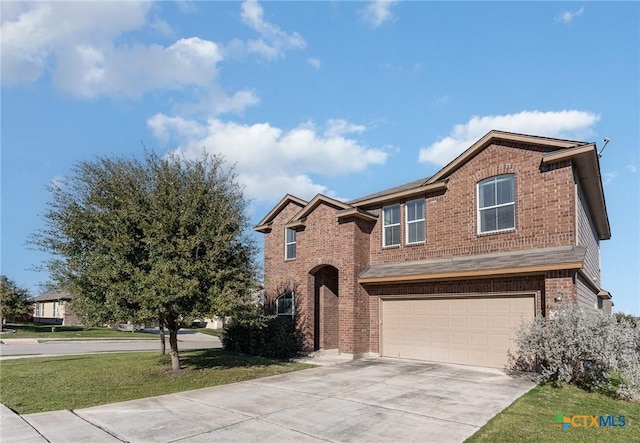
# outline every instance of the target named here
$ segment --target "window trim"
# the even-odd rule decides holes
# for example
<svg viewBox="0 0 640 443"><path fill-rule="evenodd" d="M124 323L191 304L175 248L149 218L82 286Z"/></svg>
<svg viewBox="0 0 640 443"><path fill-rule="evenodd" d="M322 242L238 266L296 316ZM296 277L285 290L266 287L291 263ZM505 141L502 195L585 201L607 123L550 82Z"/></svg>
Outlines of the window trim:
<svg viewBox="0 0 640 443"><path fill-rule="evenodd" d="M426 202L424 198L407 201L405 204L405 243L408 245L422 244L426 242ZM421 240L413 242L409 241L409 225L419 223L424 222L424 230L423 234L424 238ZM413 203L415 202L422 202L423 211L422 218L410 221L408 212L409 204Z"/></svg>
<svg viewBox="0 0 640 443"><path fill-rule="evenodd" d="M398 243L390 244L386 244L386 228L398 226L400 230L402 225L401 214L402 212L400 206L401 206L398 202L397 204L387 205L382 208L382 248L396 247L400 246L402 241L402 232L398 237ZM393 207L398 207L398 219L399 217L398 223L391 224L387 225L385 223L385 216L384 218L385 209L395 208Z"/></svg>
<svg viewBox="0 0 640 443"><path fill-rule="evenodd" d="M289 316L293 318L295 317L296 308L295 307L295 292L293 291L287 291L276 298L276 315L279 316ZM279 301L285 297L289 297L290 296L291 298L291 313L280 313L279 310Z"/></svg>
<svg viewBox="0 0 640 443"><path fill-rule="evenodd" d="M284 249L284 256L285 260L292 260L296 259L297 255L297 233L295 229L289 228L285 228ZM294 246L293 250L294 250L293 256L289 258L288 252L288 248L291 244L292 245ZM292 232L293 234L293 240L292 242L288 242L287 237L288 232Z"/></svg>
<svg viewBox="0 0 640 443"><path fill-rule="evenodd" d="M476 198L477 234L481 235L514 231L516 228L516 197L515 174L501 174L481 180L476 183ZM492 182L496 183L498 179L503 177L510 177L513 184L513 201L509 203L497 204L480 208L480 189L482 184ZM511 206L513 207L513 226L508 228L482 231L481 226L481 210L494 209ZM496 227L498 224L496 218ZM496 191L497 193L497 186Z"/></svg>

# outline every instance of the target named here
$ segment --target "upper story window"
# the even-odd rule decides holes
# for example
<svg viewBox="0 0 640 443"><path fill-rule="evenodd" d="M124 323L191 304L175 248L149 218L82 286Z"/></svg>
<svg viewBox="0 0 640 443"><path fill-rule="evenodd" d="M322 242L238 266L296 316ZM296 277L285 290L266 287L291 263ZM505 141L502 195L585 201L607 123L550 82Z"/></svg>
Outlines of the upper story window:
<svg viewBox="0 0 640 443"><path fill-rule="evenodd" d="M295 316L295 296L294 292L290 291L283 294L278 297L276 301L276 314L280 316Z"/></svg>
<svg viewBox="0 0 640 443"><path fill-rule="evenodd" d="M425 199L420 199L407 202L406 205L406 244L417 243L425 242Z"/></svg>
<svg viewBox="0 0 640 443"><path fill-rule="evenodd" d="M391 246L400 244L400 204L389 206L383 208L383 246Z"/></svg>
<svg viewBox="0 0 640 443"><path fill-rule="evenodd" d="M296 259L296 232L294 229L286 228L285 231L285 260Z"/></svg>
<svg viewBox="0 0 640 443"><path fill-rule="evenodd" d="M514 175L510 174L493 177L482 181L478 183L478 233L486 233L507 230L515 228L515 180Z"/></svg>

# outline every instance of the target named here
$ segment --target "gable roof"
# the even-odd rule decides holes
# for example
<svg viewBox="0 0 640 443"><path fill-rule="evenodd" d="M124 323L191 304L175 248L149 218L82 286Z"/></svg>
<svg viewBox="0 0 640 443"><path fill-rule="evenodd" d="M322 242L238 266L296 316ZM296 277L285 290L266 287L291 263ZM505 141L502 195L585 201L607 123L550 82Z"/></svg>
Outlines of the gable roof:
<svg viewBox="0 0 640 443"><path fill-rule="evenodd" d="M33 298L32 301L35 302L58 301L61 300L71 300L71 294L66 292L58 291L50 291Z"/></svg>
<svg viewBox="0 0 640 443"><path fill-rule="evenodd" d="M431 177L416 180L344 203L319 194L309 203L301 199L287 194L254 229L259 232L269 232L272 219L291 201L301 206L301 210L286 226L293 227L304 225L303 218L310 214L322 201L339 209L337 217L353 216L375 221L377 215L365 210L376 208L387 202L421 196L430 193L446 191L449 176L491 144L507 143L521 145L533 145L543 147L545 153L542 159L542 164L549 164L570 159L574 165L583 188L589 210L600 240L609 239L611 234L602 185L599 162L595 143L592 143L491 130L460 155Z"/></svg>
<svg viewBox="0 0 640 443"><path fill-rule="evenodd" d="M253 229L258 232L268 232L270 229L270 225L273 220L289 203L293 203L301 207L306 206L308 202L290 194L286 194L281 200Z"/></svg>
<svg viewBox="0 0 640 443"><path fill-rule="evenodd" d="M320 194L318 194L293 217L291 221L292 222L300 221L306 217L318 206L323 203L338 209L342 210L346 209L351 208L351 206L340 201L327 196Z"/></svg>
<svg viewBox="0 0 640 443"><path fill-rule="evenodd" d="M427 184L436 182L449 176L467 162L484 149L492 144L502 141L506 142L545 146L553 150L571 148L580 145L584 145L589 143L583 142L528 135L508 132L495 130L491 130L484 136L444 167L427 181Z"/></svg>

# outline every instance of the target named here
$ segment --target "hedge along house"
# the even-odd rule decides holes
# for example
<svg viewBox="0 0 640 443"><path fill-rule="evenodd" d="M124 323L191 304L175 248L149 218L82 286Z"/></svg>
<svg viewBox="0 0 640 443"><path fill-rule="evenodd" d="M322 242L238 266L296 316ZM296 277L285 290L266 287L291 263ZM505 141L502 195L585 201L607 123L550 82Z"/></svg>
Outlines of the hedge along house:
<svg viewBox="0 0 640 443"><path fill-rule="evenodd" d="M287 194L254 229L265 234L265 293L275 304L279 315L294 315L307 351L337 349L341 354L382 356L496 367L504 366L514 329L521 321L549 315L558 304L573 300L589 308L611 309L610 294L600 288L600 241L611 237L595 144L503 132L491 131L433 176L344 203L321 194L308 201Z"/></svg>

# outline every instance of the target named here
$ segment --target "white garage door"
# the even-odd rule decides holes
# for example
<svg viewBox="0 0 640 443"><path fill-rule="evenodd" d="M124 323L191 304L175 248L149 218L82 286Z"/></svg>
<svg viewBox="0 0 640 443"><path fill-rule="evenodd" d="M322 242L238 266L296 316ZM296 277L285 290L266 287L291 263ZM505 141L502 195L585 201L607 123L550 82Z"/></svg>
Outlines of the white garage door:
<svg viewBox="0 0 640 443"><path fill-rule="evenodd" d="M496 296L490 297L446 298L428 299L405 299L383 300L381 307L382 324L381 329L381 352L382 356L502 368L507 361L507 351L515 348L512 339L515 328L523 321L531 321L534 317L534 296Z"/></svg>

